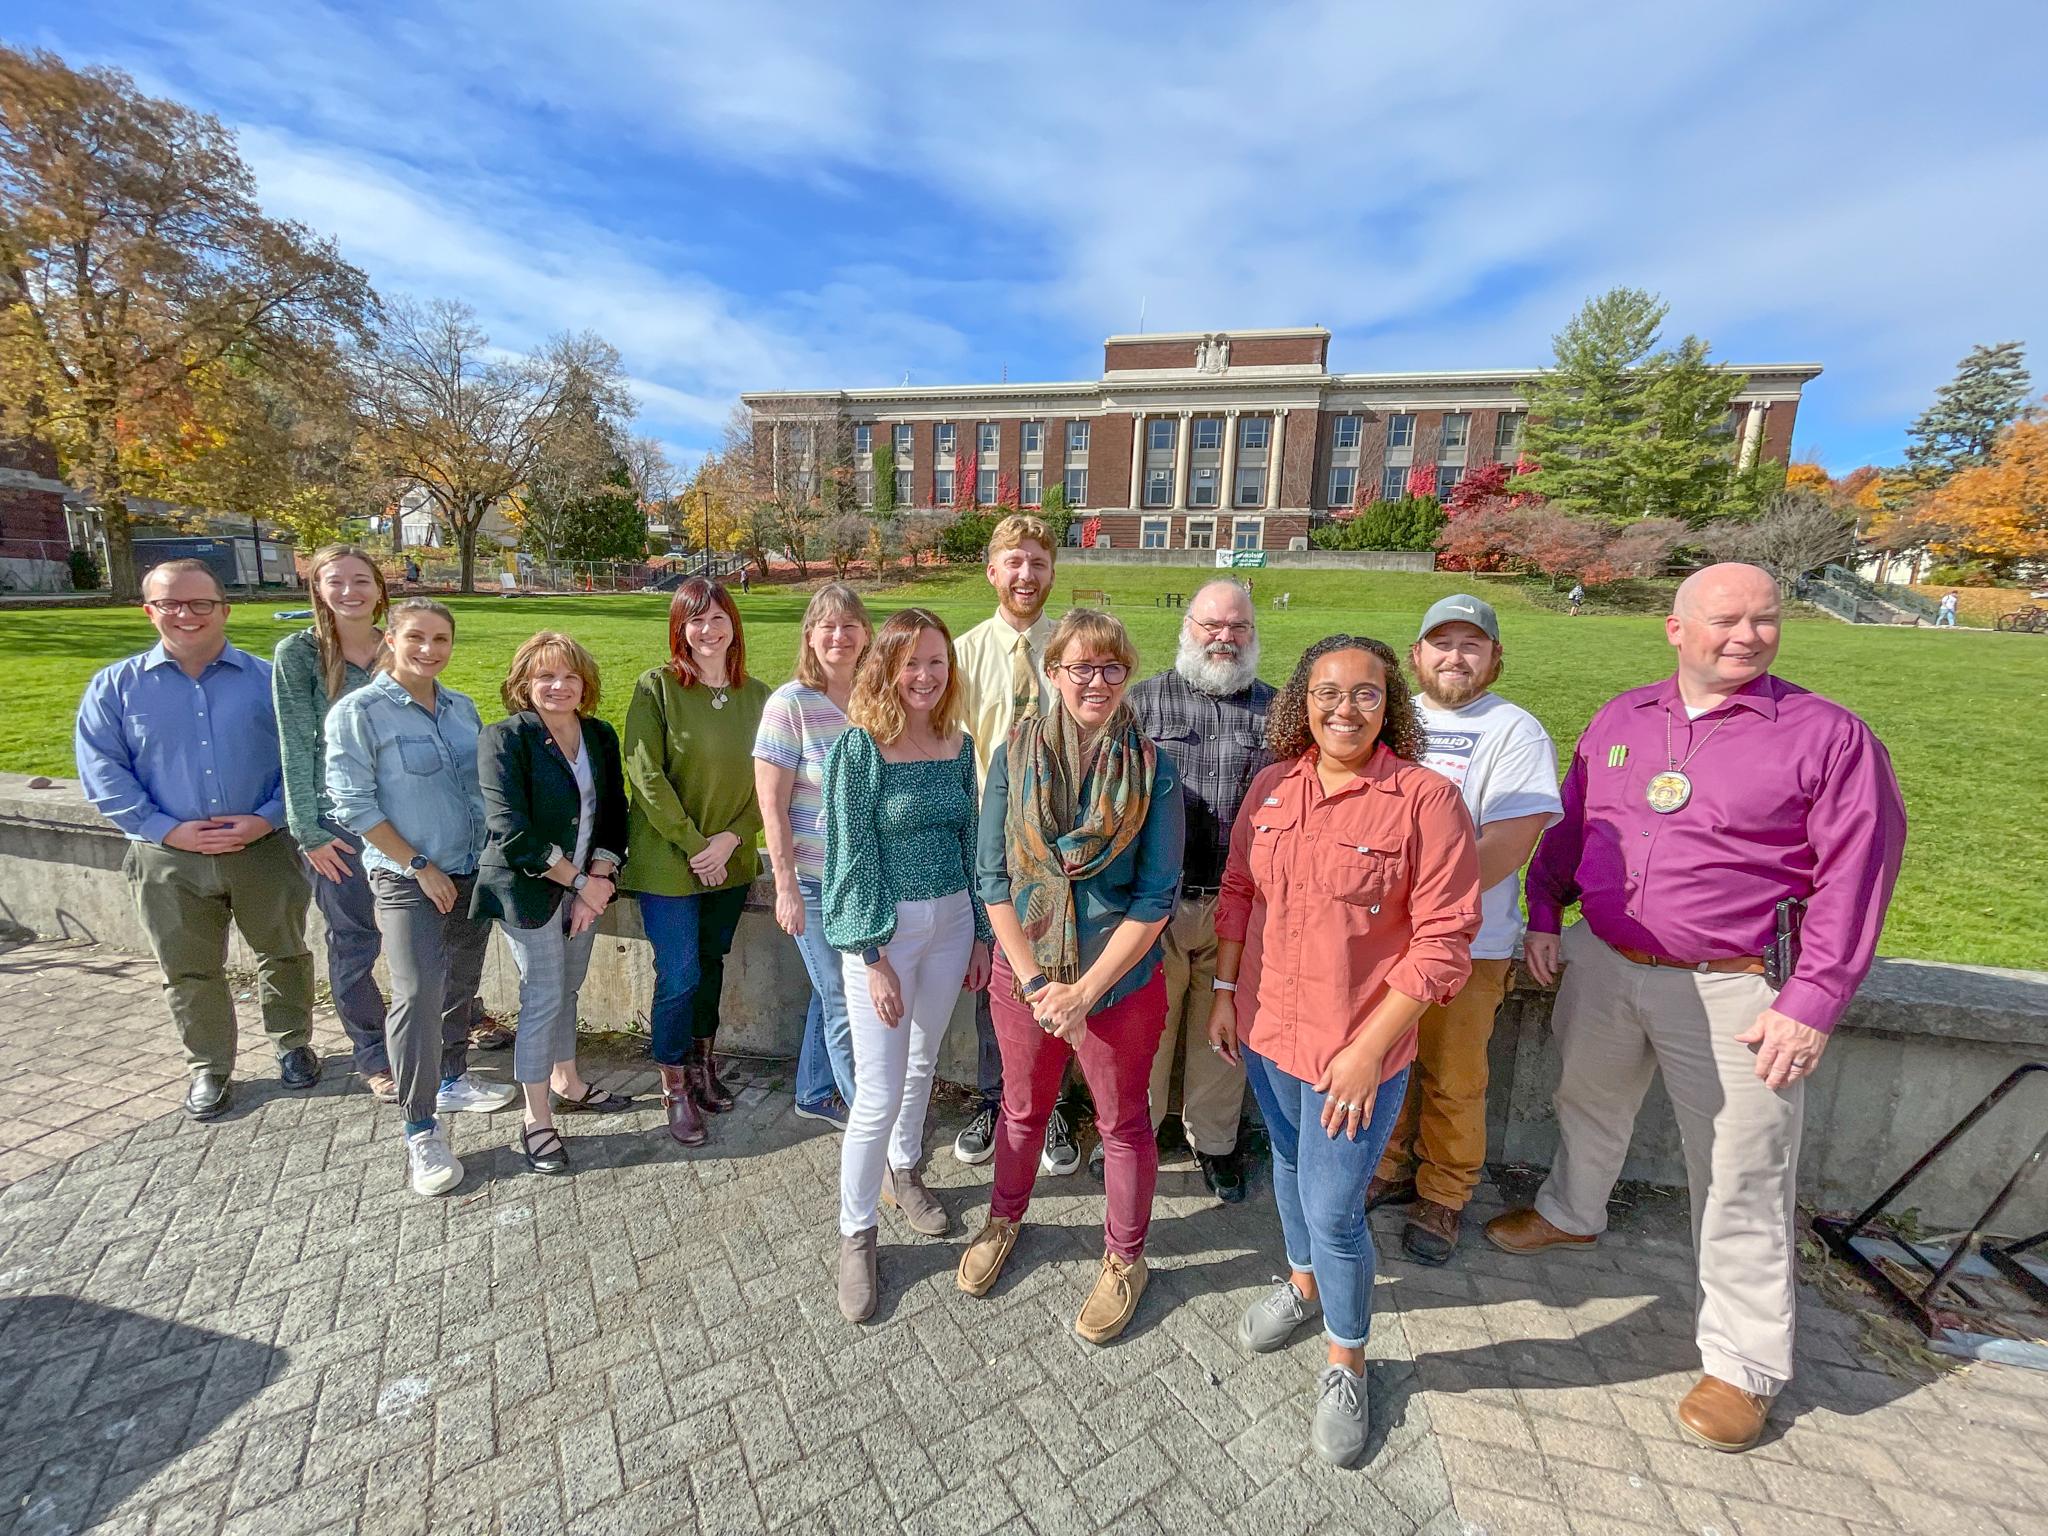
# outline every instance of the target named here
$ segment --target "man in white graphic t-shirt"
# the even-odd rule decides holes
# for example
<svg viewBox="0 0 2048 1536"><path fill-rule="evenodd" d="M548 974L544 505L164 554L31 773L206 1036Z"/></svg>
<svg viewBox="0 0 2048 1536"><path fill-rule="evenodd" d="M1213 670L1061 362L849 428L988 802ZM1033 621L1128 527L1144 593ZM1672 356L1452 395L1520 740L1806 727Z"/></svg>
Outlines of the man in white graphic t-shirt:
<svg viewBox="0 0 2048 1536"><path fill-rule="evenodd" d="M1430 607L1409 656L1420 689L1415 706L1429 742L1422 762L1458 785L1477 830L1483 896L1481 931L1471 946L1472 976L1451 1003L1427 1009L1419 1026L1419 1051L1401 1115L1367 1196L1367 1207L1412 1203L1402 1236L1404 1252L1421 1263L1444 1264L1458 1246L1462 1216L1484 1164L1489 1039L1522 929L1519 875L1544 830L1562 817L1554 744L1534 715L1489 691L1502 672L1503 654L1495 610L1475 597L1456 594Z"/></svg>

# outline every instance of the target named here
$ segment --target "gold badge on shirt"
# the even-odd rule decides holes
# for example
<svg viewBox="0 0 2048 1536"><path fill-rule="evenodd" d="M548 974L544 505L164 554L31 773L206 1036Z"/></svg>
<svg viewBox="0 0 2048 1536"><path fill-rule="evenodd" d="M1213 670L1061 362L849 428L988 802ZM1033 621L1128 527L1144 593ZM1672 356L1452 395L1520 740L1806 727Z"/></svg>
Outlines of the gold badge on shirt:
<svg viewBox="0 0 2048 1536"><path fill-rule="evenodd" d="M1646 786L1646 799L1652 810L1660 814L1670 814L1681 808L1689 801L1692 791L1691 781L1684 772L1670 768L1651 777Z"/></svg>

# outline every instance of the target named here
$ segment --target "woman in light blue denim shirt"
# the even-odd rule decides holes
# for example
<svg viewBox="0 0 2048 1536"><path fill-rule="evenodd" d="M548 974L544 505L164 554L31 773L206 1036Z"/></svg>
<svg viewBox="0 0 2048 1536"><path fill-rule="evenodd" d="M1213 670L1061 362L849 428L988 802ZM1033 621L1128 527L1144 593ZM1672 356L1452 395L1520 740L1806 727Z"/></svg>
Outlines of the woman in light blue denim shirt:
<svg viewBox="0 0 2048 1536"><path fill-rule="evenodd" d="M391 609L377 678L334 704L326 723L326 779L336 818L361 839L392 986L386 1036L405 1124L409 1176L416 1194L445 1195L459 1184L463 1173L437 1115L458 1111L490 1112L512 1102L513 1088L474 1079L465 1069L471 1002L481 976L490 923L468 915L486 821L476 766L481 720L472 700L437 683L452 651L455 619L445 605L415 598Z"/></svg>

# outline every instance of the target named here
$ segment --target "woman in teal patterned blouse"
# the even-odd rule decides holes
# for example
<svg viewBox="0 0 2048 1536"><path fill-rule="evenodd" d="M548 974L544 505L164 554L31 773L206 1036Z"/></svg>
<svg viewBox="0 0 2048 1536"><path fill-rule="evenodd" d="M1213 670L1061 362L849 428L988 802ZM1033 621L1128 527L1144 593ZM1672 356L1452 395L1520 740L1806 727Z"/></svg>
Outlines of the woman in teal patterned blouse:
<svg viewBox="0 0 2048 1536"><path fill-rule="evenodd" d="M826 835L823 910L826 940L842 953L855 1063L855 1096L842 1142L839 1305L850 1322L869 1318L877 1301L876 1238L879 1199L897 1205L913 1229L936 1237L947 1230L947 1215L921 1181L922 1137L938 1049L960 991L986 985L991 931L973 885L977 800L972 740L960 726L951 634L929 610L909 608L884 624L858 674L845 729L827 757L823 789Z"/></svg>

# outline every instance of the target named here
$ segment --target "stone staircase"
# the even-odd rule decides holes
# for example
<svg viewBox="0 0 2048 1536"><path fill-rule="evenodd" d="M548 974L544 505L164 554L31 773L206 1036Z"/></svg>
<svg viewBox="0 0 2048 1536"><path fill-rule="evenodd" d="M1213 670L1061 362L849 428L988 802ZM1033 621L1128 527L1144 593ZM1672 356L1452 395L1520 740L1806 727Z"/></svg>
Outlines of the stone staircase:
<svg viewBox="0 0 2048 1536"><path fill-rule="evenodd" d="M1913 626L1932 623L1939 605L1903 587L1875 584L1839 565L1830 563L1808 578L1804 599L1845 622Z"/></svg>

